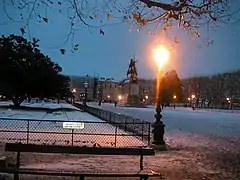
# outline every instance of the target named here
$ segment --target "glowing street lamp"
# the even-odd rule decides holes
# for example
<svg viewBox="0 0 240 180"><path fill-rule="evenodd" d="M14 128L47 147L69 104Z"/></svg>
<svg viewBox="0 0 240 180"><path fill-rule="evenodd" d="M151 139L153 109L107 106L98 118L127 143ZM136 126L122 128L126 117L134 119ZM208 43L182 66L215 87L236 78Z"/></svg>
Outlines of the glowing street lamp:
<svg viewBox="0 0 240 180"><path fill-rule="evenodd" d="M74 94L76 93L76 89L74 89L76 88L72 89L72 105L74 103L75 95Z"/></svg>
<svg viewBox="0 0 240 180"><path fill-rule="evenodd" d="M226 99L229 104L231 103L231 101L229 97L226 98Z"/></svg>
<svg viewBox="0 0 240 180"><path fill-rule="evenodd" d="M173 97L174 102L173 100L174 110L175 108L175 103L177 96L175 94Z"/></svg>
<svg viewBox="0 0 240 180"><path fill-rule="evenodd" d="M119 101L123 98L122 97L120 94L118 97Z"/></svg>
<svg viewBox="0 0 240 180"><path fill-rule="evenodd" d="M165 47L162 45L157 46L154 50L153 48L153 55L156 65L157 63L158 69L164 68L163 67L167 62L169 60L170 54L169 50Z"/></svg>
<svg viewBox="0 0 240 180"><path fill-rule="evenodd" d="M193 98L191 99L195 99L195 95L193 93L191 97Z"/></svg>
<svg viewBox="0 0 240 180"><path fill-rule="evenodd" d="M75 88L71 91L74 93L76 93L76 89Z"/></svg>
<svg viewBox="0 0 240 180"><path fill-rule="evenodd" d="M162 73L164 65L167 63L170 57L170 53L168 49L162 45L158 45L154 50L153 48L153 57L157 66L158 70L157 72L156 93L157 93L156 98L156 105L155 109L156 113L154 117L155 117L156 121L152 124L153 130L153 141L152 143L155 148L166 149L166 145L164 139L164 128L165 126L161 120L163 116L162 117L161 111L160 92L161 83L162 77Z"/></svg>
<svg viewBox="0 0 240 180"><path fill-rule="evenodd" d="M147 94L145 97L146 100L149 98Z"/></svg>
<svg viewBox="0 0 240 180"><path fill-rule="evenodd" d="M229 109L232 109L231 100L228 96L226 99L229 104Z"/></svg>
<svg viewBox="0 0 240 180"><path fill-rule="evenodd" d="M193 111L195 108L195 104L194 100L196 97L193 93L191 96L192 100L191 104L192 106Z"/></svg>

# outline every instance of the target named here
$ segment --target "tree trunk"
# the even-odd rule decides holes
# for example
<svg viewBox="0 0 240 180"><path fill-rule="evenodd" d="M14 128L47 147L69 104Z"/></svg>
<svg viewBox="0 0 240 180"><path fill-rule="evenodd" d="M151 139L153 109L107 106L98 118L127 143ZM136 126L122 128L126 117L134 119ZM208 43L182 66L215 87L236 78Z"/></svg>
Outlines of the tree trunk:
<svg viewBox="0 0 240 180"><path fill-rule="evenodd" d="M20 107L21 103L25 100L24 99L23 97L16 96L12 98L12 101L14 105L14 107Z"/></svg>
<svg viewBox="0 0 240 180"><path fill-rule="evenodd" d="M61 98L59 93L57 96L57 102L59 105L60 101Z"/></svg>
<svg viewBox="0 0 240 180"><path fill-rule="evenodd" d="M28 103L32 102L31 101L31 97L29 95L28 97Z"/></svg>

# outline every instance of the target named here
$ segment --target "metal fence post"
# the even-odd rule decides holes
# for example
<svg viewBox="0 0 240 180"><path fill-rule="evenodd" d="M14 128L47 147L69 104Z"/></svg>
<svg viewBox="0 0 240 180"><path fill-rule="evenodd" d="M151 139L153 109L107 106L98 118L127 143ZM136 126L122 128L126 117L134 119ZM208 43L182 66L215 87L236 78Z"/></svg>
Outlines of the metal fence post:
<svg viewBox="0 0 240 180"><path fill-rule="evenodd" d="M135 118L131 118L133 119L133 136L135 133Z"/></svg>
<svg viewBox="0 0 240 180"><path fill-rule="evenodd" d="M105 114L106 120L107 121L109 122L109 118L108 120L109 116L109 111L106 111L106 116Z"/></svg>
<svg viewBox="0 0 240 180"><path fill-rule="evenodd" d="M93 110L93 114L96 116L98 116L99 112L99 108L98 110L97 108Z"/></svg>
<svg viewBox="0 0 240 180"><path fill-rule="evenodd" d="M118 121L114 121L119 123L121 121L119 120L120 118L119 114L116 114L116 120Z"/></svg>
<svg viewBox="0 0 240 180"><path fill-rule="evenodd" d="M72 138L72 145L73 147L74 140L74 136L73 138L74 133L74 129L72 129L72 134L71 132Z"/></svg>
<svg viewBox="0 0 240 180"><path fill-rule="evenodd" d="M117 138L117 127L115 123L115 142L114 143L116 148Z"/></svg>
<svg viewBox="0 0 240 180"><path fill-rule="evenodd" d="M124 129L125 133L127 129L127 121L128 117L126 115L125 118Z"/></svg>
<svg viewBox="0 0 240 180"><path fill-rule="evenodd" d="M109 122L111 123L112 114L113 113L109 111Z"/></svg>
<svg viewBox="0 0 240 180"><path fill-rule="evenodd" d="M150 146L151 136L151 123L149 123L148 126L148 146Z"/></svg>
<svg viewBox="0 0 240 180"><path fill-rule="evenodd" d="M142 123L142 142L144 139L144 121L140 122Z"/></svg>
<svg viewBox="0 0 240 180"><path fill-rule="evenodd" d="M27 145L29 142L29 133L30 123L28 119L27 124Z"/></svg>

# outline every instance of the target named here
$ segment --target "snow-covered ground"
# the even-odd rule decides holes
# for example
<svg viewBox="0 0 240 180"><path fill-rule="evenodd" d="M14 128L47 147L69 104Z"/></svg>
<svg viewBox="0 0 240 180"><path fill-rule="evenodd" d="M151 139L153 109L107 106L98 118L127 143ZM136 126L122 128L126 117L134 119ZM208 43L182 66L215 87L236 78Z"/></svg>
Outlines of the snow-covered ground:
<svg viewBox="0 0 240 180"><path fill-rule="evenodd" d="M163 110L164 120L166 127L165 141L170 146L168 152L157 152L156 156L152 157L146 157L145 168L162 173L167 180L227 180L240 180L240 115L221 112L199 111L193 111L189 109L172 109L168 108ZM79 171L88 171L92 168L92 172L135 172L138 170L136 164L139 158L135 157L127 158L115 157L116 159L112 157L101 159L101 157L92 157L90 158L84 158L78 161L70 160L67 163L57 167L51 164L46 164L45 168L61 170L64 168ZM154 122L154 109L150 108L136 108L114 107L114 104L103 103L100 108L96 103L88 103L88 105L114 112L136 117L150 122ZM119 166L120 164L124 164L124 166ZM37 164L35 167L40 168ZM57 160L56 164L60 162Z"/></svg>
<svg viewBox="0 0 240 180"><path fill-rule="evenodd" d="M195 111L200 112L204 112L208 111L213 112L230 113L235 113L240 114L240 110L238 109L232 109L234 110L229 109L225 109L209 108L196 108ZM182 107L176 107L176 110L181 110L181 111L185 110L188 111L192 111L192 108L190 107L186 107L180 106ZM154 109L156 107L153 105L149 105L146 107ZM167 109L173 109L173 107L167 107Z"/></svg>
<svg viewBox="0 0 240 180"><path fill-rule="evenodd" d="M215 112L211 111L195 110L194 111L188 108L175 108L177 109L169 108L165 108L162 113L163 115L163 120L166 126L166 130L167 134L169 133L178 131L190 133L206 135L212 135L224 137L231 137L240 138L240 114L234 113ZM95 103L88 103L89 106L100 108L110 111L119 113L135 117L144 120L151 122L154 122L154 118L155 110L152 108L140 108L118 107L114 107L114 104L104 103L100 107Z"/></svg>
<svg viewBox="0 0 240 180"><path fill-rule="evenodd" d="M231 124L240 120L239 116L233 114L213 113L202 114L195 111L183 111L167 109L163 110L165 124L167 124L166 142L171 148L166 152L157 152L156 156L144 158L144 167L146 171L151 170L162 173L166 180L240 180L240 142L236 139L232 139L227 136L219 138L216 134L216 126L220 122L229 127L236 126ZM137 172L139 169L139 157L130 156L103 156L81 155L60 155L23 153L21 160L21 165L26 168L47 169L63 171L94 172L92 173L103 172L107 173L114 172ZM125 114L136 116L142 119L153 121L154 109L125 108L113 107L115 105L103 104L102 108ZM68 116L78 120L84 117L89 120L97 120L87 114L81 113L77 115L72 112L68 112ZM59 177L53 178L41 176L36 179L46 180L44 179L76 179L74 178L61 178ZM53 115L48 114L42 119L54 119L62 115ZM33 176L21 176L25 180L33 179ZM222 128L219 132L224 131L231 133L228 128ZM236 138L240 135L237 130L234 132ZM29 119L35 115L28 114ZM217 114L217 118L212 117ZM213 134L210 133L211 127ZM112 180L117 178L108 178ZM222 117L223 115L223 119L218 119ZM121 178L125 180L126 178Z"/></svg>
<svg viewBox="0 0 240 180"><path fill-rule="evenodd" d="M27 101L23 101L25 102L21 103L21 106L32 107L42 108L55 109L64 108L69 109L78 110L77 108L67 103L61 103L57 104L59 103L47 102L42 102L44 101L37 103L34 101L33 101L29 103ZM12 105L14 104L10 101L0 101L0 107L3 106L7 106Z"/></svg>
<svg viewBox="0 0 240 180"><path fill-rule="evenodd" d="M145 146L146 144L140 140L113 126L87 113L83 112L69 104L61 103L62 104L44 103L33 103L28 106L40 107L38 106L54 109L61 107L66 107L73 110L69 111L56 111L51 113L43 111L32 111L4 109L0 109L0 141L5 142L20 142L26 143L28 137L28 143L68 145L72 145L72 139L73 137L73 145L84 145L91 146L95 145L102 146L114 146L116 141L116 146ZM63 122L74 122L72 121L84 123L84 129L78 130L74 129L74 135L72 136L72 129L63 129ZM29 133L27 137L27 128L29 125ZM115 132L117 129L117 136L115 140Z"/></svg>

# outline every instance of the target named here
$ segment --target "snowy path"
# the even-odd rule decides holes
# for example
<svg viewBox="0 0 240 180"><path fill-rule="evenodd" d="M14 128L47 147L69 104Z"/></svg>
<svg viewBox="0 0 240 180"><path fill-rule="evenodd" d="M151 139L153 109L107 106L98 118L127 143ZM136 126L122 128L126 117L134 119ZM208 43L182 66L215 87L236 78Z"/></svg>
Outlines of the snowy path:
<svg viewBox="0 0 240 180"><path fill-rule="evenodd" d="M167 133L179 131L183 132L215 136L229 137L233 137L240 138L240 114L229 113L219 112L203 111L199 110L195 111L187 109L181 108L171 109L173 108L167 108L163 110L163 116L164 114L163 120L166 125L166 129ZM113 104L103 103L101 108L110 111L120 113L131 116L136 117L140 119L152 122L154 121L154 116L155 112L153 108L136 108L116 107L115 108ZM87 103L91 106L99 108L96 103Z"/></svg>

